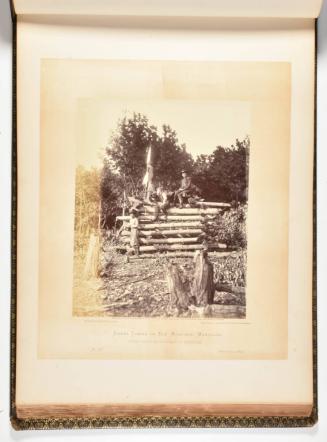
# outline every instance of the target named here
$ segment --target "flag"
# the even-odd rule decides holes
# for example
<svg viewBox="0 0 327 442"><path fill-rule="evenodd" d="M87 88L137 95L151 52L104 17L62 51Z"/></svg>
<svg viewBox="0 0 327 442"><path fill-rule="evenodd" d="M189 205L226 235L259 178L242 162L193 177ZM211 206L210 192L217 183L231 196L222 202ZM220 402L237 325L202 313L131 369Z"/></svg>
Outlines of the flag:
<svg viewBox="0 0 327 442"><path fill-rule="evenodd" d="M151 164L151 160L152 152L151 145L148 150L146 162L146 171L145 175L143 179L143 185L146 187L148 183L149 179L149 167Z"/></svg>
<svg viewBox="0 0 327 442"><path fill-rule="evenodd" d="M143 186L145 186L146 188L148 181L148 171L147 171L143 179Z"/></svg>
<svg viewBox="0 0 327 442"><path fill-rule="evenodd" d="M151 165L151 161L152 151L151 145L148 151L146 165L148 165L146 166Z"/></svg>

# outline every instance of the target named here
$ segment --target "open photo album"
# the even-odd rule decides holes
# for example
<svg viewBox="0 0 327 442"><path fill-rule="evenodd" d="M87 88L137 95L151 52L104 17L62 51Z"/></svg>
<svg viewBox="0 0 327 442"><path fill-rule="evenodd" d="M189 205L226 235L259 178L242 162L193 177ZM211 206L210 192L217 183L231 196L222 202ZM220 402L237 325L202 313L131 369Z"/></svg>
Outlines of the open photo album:
<svg viewBox="0 0 327 442"><path fill-rule="evenodd" d="M139 426L309 426L317 421L316 361L315 224L315 105L316 25L322 0L208 0L202 1L14 0L12 5L15 35L14 67L13 226L12 375L11 408L13 426L18 429L76 427Z"/></svg>

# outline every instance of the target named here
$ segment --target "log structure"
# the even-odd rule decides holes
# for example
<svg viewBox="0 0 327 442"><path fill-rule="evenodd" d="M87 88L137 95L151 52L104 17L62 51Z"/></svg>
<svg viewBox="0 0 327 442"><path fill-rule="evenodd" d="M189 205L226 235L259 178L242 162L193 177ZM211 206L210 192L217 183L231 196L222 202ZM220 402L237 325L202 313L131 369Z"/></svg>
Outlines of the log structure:
<svg viewBox="0 0 327 442"><path fill-rule="evenodd" d="M226 245L217 243L207 245L205 239L205 227L207 222L215 222L216 217L223 211L228 209L231 205L224 203L217 203L203 202L201 206L182 208L172 207L168 209L166 213L157 213L157 209L153 206L145 204L139 214L139 253L149 255L164 252L164 253L193 252L197 250L215 250L217 251L226 249ZM123 216L118 216L116 220L123 221L122 229L120 230L121 250L129 250L130 234L129 215Z"/></svg>

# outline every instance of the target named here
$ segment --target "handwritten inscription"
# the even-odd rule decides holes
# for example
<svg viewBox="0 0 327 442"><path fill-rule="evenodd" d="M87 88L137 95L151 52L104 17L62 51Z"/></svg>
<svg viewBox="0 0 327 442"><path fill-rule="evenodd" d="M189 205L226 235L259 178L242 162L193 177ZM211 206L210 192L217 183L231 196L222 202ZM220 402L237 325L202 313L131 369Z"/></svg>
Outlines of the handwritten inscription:
<svg viewBox="0 0 327 442"><path fill-rule="evenodd" d="M172 343L197 344L201 344L205 338L216 338L221 336L221 334L217 332L204 332L200 331L190 332L168 331L156 330L158 331L144 331L129 329L123 329L119 330L113 330L112 334L113 338L125 340L130 343L148 343L153 344Z"/></svg>

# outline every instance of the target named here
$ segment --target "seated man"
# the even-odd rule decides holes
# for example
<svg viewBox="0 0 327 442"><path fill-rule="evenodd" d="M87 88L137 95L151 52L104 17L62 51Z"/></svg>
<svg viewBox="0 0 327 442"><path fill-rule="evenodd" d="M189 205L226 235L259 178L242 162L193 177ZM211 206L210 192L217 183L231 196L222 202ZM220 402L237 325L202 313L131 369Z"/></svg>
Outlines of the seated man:
<svg viewBox="0 0 327 442"><path fill-rule="evenodd" d="M183 206L184 200L186 200L188 204L191 204L196 195L200 193L200 190L197 186L192 183L192 179L191 178L188 174L186 170L182 170L182 176L183 178L181 182L181 188L176 191L175 195L177 198L179 202L179 207L182 208Z"/></svg>
<svg viewBox="0 0 327 442"><path fill-rule="evenodd" d="M134 211L138 212L139 211L143 208L144 203L141 199L134 197L127 197L129 204L129 208L130 212Z"/></svg>
<svg viewBox="0 0 327 442"><path fill-rule="evenodd" d="M174 204L174 199L175 195L174 192L168 190L163 188L164 187L159 186L157 189L157 194L159 201L158 206L160 210L163 214L167 215L167 212L168 208Z"/></svg>

